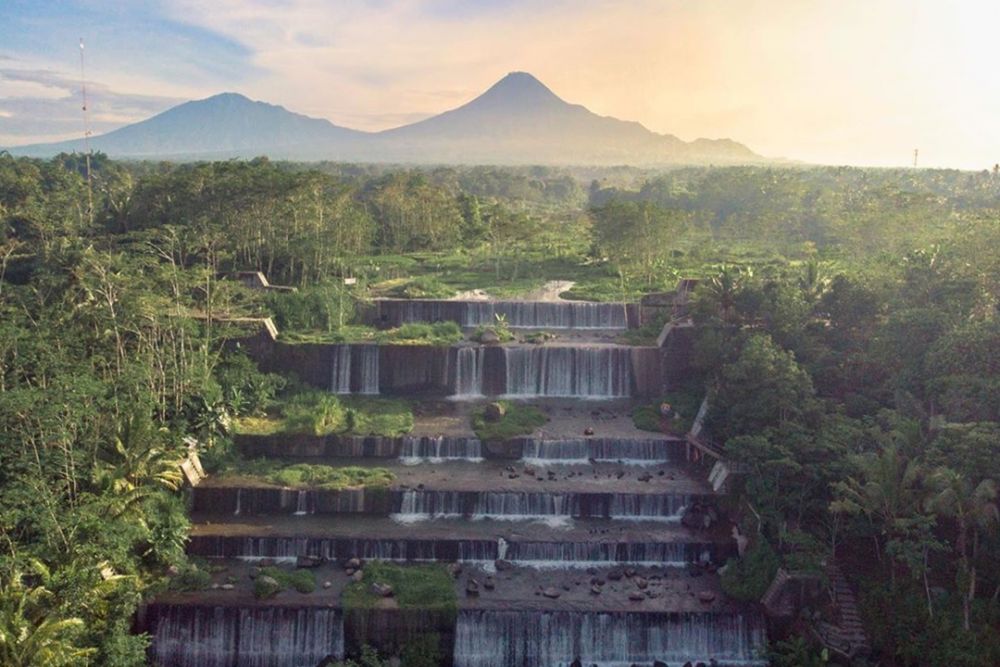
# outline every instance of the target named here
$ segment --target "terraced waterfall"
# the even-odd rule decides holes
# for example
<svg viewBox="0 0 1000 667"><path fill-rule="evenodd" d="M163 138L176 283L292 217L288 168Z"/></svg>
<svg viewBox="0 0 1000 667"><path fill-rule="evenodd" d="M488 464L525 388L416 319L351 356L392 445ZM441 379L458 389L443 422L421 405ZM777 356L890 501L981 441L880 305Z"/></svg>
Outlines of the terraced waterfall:
<svg viewBox="0 0 1000 667"><path fill-rule="evenodd" d="M187 552L216 564L212 585L196 592L165 592L143 610L135 625L151 635L150 660L161 666L262 667L317 667L358 653L364 643L390 653L417 636L433 636L446 667L618 667L697 664L763 666L764 625L759 613L725 598L715 569L736 551L724 519L705 529L690 513L718 506L705 469L689 462L688 444L680 437L637 430L629 417L633 404L660 396L664 382L660 348L618 345L613 332L637 325L638 309L634 305L555 302L382 300L368 316L381 326L450 320L470 329L503 316L514 329L546 329L568 335L539 345L522 336L508 345L480 345L465 341L449 347L358 344L274 344L257 356L262 369L295 373L305 382L334 393L408 397L420 406L413 431L405 435L243 436L236 441L244 456L387 468L395 480L386 488L287 487L251 477L209 477L191 491L192 532ZM457 602L457 612L404 608L391 597L372 610L346 607L343 593L366 564L377 560L402 564L437 563L449 566ZM469 423L473 409L498 398L539 407L549 421L534 432L500 440L476 437ZM290 589L258 600L251 590L268 566L289 574L309 567L319 585L313 593Z"/></svg>

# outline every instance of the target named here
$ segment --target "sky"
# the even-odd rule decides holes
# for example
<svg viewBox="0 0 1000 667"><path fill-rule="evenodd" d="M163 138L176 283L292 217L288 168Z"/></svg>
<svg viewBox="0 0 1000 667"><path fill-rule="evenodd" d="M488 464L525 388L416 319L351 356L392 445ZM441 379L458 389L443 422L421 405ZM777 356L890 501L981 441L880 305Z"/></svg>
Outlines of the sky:
<svg viewBox="0 0 1000 667"><path fill-rule="evenodd" d="M1000 76L994 37L1000 22L1000 1L987 0L221 0L0 0L0 147L81 137L79 39L84 38L91 127L97 134L140 120L181 102L231 90L354 129L379 130L419 120L469 101L510 71L529 71L565 100L687 140L729 137L764 155L817 163L886 166L910 166L917 148L920 166L983 169L1000 161Z"/></svg>

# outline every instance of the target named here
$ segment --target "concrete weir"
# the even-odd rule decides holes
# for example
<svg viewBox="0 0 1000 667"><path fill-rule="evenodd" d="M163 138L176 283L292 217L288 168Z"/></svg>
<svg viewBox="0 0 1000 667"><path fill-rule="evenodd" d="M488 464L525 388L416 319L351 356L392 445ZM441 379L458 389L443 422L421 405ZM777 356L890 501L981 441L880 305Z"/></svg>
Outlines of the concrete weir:
<svg viewBox="0 0 1000 667"><path fill-rule="evenodd" d="M385 327L418 321L453 321L466 328L495 323L498 314L514 328L555 330L555 341L506 345L457 344L449 347L357 344L284 344L272 335L253 352L263 370L295 374L306 383L337 393L415 398L413 432L400 436L237 436L236 445L244 457L384 468L393 473L389 486L361 488L283 487L264 478L231 473L206 477L190 493L192 528L186 551L209 562L209 583L196 592L163 592L141 610L134 625L151 636L150 663L168 667L317 667L359 655L364 645L395 656L417 641L439 653L442 667L619 667L697 664L763 667L764 625L757 612L725 597L716 571L736 551L728 523L719 514L720 499L681 437L637 430L629 414L635 406L658 398L672 381L664 370L679 368L661 348L616 344L622 330L638 325L639 310L631 305L556 302L377 300L368 314L369 322ZM355 580L374 561L448 568L455 603L432 608L394 594L359 605ZM498 397L529 402L544 413L547 422L526 436L482 441L471 430L470 417L480 404ZM262 600L253 591L266 567L311 569L317 585L310 593L289 588Z"/></svg>
<svg viewBox="0 0 1000 667"><path fill-rule="evenodd" d="M518 398L559 397L599 400L658 396L663 384L661 351L657 348L588 343L514 344L495 346L464 344L449 347L418 345L381 345L348 343L326 344L288 344L277 340L256 355L262 368L271 372L294 373L303 381L338 394L430 395L447 396L457 399L475 399L487 396L506 396Z"/></svg>

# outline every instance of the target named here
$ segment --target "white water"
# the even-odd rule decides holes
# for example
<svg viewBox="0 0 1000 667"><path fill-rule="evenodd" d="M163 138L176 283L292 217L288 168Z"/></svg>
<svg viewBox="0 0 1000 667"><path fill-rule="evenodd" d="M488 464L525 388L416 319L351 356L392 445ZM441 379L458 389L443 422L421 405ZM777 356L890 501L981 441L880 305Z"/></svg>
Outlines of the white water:
<svg viewBox="0 0 1000 667"><path fill-rule="evenodd" d="M682 445L665 439L647 438L576 438L555 440L537 439L525 439L522 456L525 462L533 465L566 464L583 464L591 461L619 463L625 465L648 466L667 463L683 456L683 452L679 449Z"/></svg>
<svg viewBox="0 0 1000 667"><path fill-rule="evenodd" d="M508 346L502 348L505 360L506 376L506 395L512 397L568 397L608 399L631 396L632 378L630 349L623 347L602 346L588 347L562 347Z"/></svg>
<svg viewBox="0 0 1000 667"><path fill-rule="evenodd" d="M456 348L456 359L453 397L458 400L469 400L483 397L483 383L486 348L481 346L461 346Z"/></svg>
<svg viewBox="0 0 1000 667"><path fill-rule="evenodd" d="M650 666L656 659L678 666L687 661L708 663L713 658L721 665L767 665L757 656L765 641L763 625L756 617L723 613L635 613L535 612L481 610L462 610L458 616L454 657L454 667L567 667L577 657L588 667L595 664L604 667Z"/></svg>
<svg viewBox="0 0 1000 667"><path fill-rule="evenodd" d="M344 650L342 617L339 610L319 608L302 609L275 607L240 609L234 607L153 606L156 617L155 627L151 628L153 661L161 667L178 667L194 665L201 667L313 667L326 657L342 658Z"/></svg>
<svg viewBox="0 0 1000 667"><path fill-rule="evenodd" d="M478 462L483 460L481 443L478 438L458 436L402 436L400 460L405 464L410 465L425 462L438 463L448 460L458 460Z"/></svg>
<svg viewBox="0 0 1000 667"><path fill-rule="evenodd" d="M331 361L331 393L346 394L354 393L372 395L379 395L379 345L367 344L338 344L333 346ZM358 369L353 370L356 364Z"/></svg>

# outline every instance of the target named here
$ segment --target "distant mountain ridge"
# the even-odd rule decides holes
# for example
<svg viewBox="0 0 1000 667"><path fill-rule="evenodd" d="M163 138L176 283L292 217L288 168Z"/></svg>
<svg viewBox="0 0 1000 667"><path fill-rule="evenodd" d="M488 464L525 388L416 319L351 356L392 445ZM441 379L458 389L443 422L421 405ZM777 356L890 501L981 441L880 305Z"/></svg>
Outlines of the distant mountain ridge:
<svg viewBox="0 0 1000 667"><path fill-rule="evenodd" d="M286 110L280 106L254 101L235 93L225 93L179 105L143 121L91 138L91 147L113 157L145 159L209 159L246 158L265 154L275 159L415 163L536 164L624 164L643 165L693 163L735 164L767 161L742 144L729 139L683 141L672 135L654 133L638 123L597 115L580 105L567 103L529 73L512 72L467 104L415 123L375 133L354 130ZM83 140L10 147L11 154L45 157L59 153L85 150Z"/></svg>

